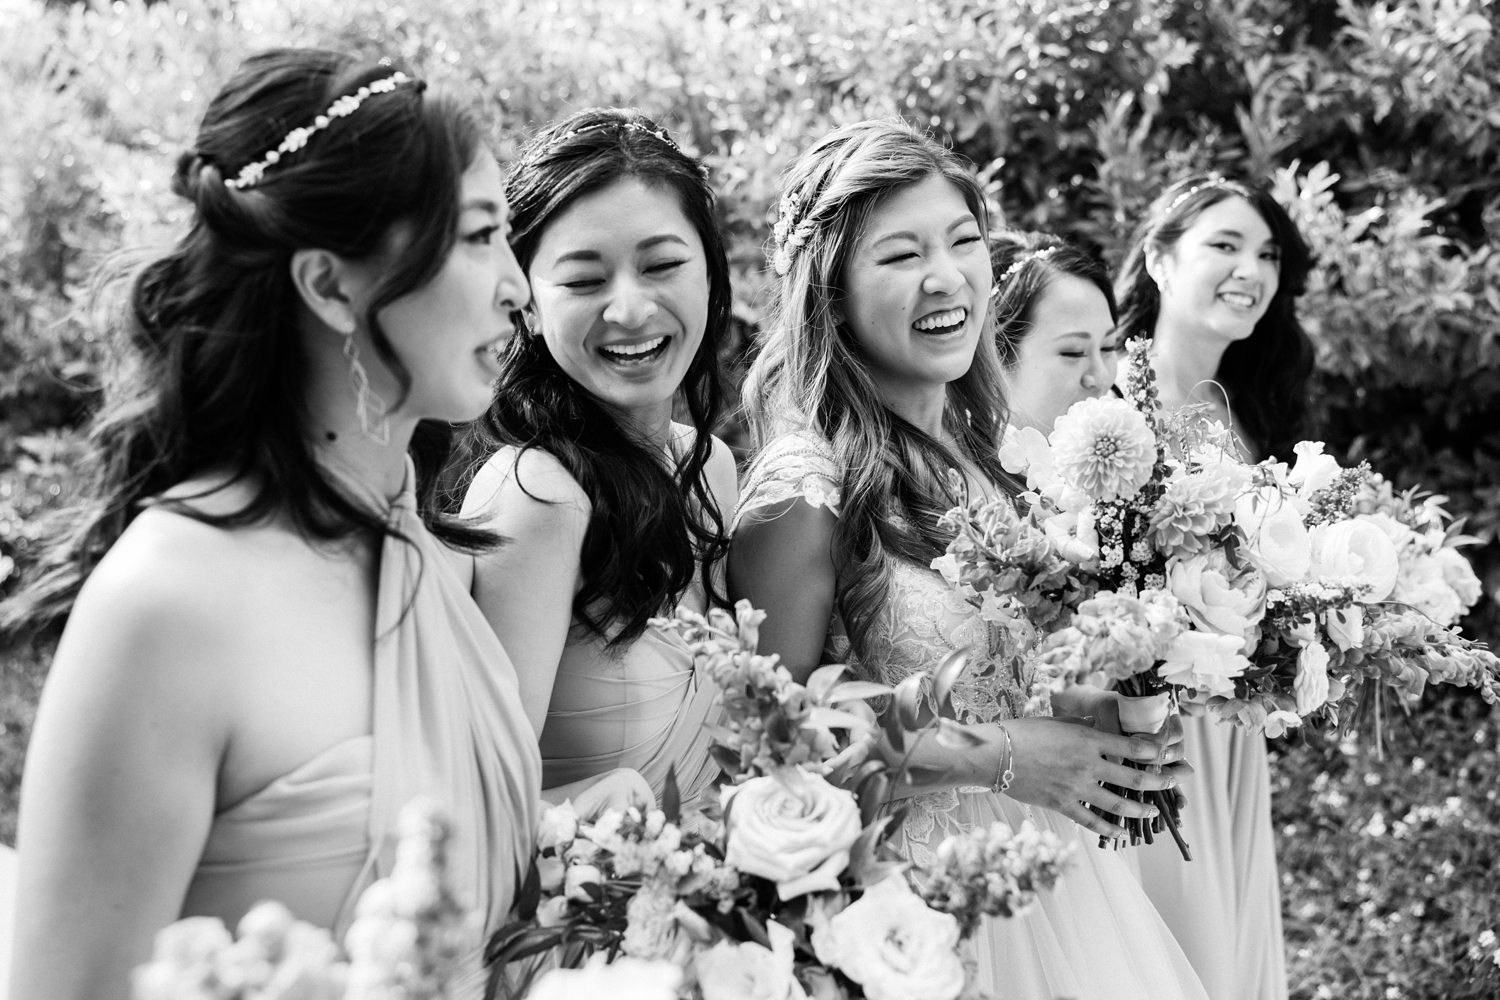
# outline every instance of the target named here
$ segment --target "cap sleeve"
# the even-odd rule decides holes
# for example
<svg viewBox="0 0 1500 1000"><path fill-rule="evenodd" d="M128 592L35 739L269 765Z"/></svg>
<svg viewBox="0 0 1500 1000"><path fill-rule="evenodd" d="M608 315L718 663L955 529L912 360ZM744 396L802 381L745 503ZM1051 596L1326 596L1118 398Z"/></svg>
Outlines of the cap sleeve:
<svg viewBox="0 0 1500 1000"><path fill-rule="evenodd" d="M799 496L814 508L826 508L837 517L840 512L840 477L831 444L814 432L803 430L780 436L768 444L756 457L746 475L730 530L735 529L746 514Z"/></svg>

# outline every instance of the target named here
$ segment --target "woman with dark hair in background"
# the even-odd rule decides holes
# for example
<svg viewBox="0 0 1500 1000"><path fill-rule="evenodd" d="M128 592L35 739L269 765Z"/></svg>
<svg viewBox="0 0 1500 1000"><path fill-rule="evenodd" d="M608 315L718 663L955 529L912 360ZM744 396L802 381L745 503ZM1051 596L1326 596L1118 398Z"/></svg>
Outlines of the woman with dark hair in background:
<svg viewBox="0 0 1500 1000"><path fill-rule="evenodd" d="M500 540L435 513L428 502L446 451L446 427L484 412L512 313L529 302L528 286L505 241L508 209L499 168L468 111L391 66L324 51L288 48L249 58L207 107L194 150L181 156L172 186L195 207L190 232L135 277L125 332L129 354L93 430L97 469L92 496L48 545L37 577L4 608L10 628L68 620L42 696L21 797L19 914L12 995L30 998L122 998L157 929L185 915L213 915L233 925L259 899L280 899L299 917L342 934L358 891L389 868L397 811L416 795L434 796L456 823L449 856L457 883L493 930L505 918L530 855L541 767L507 656L468 594L474 556ZM483 983L477 951L459 995L476 996Z"/></svg>
<svg viewBox="0 0 1500 1000"><path fill-rule="evenodd" d="M1006 385L1011 427L1029 426L1049 435L1056 420L1076 402L1108 394L1115 380L1120 350L1114 294L1106 267L1080 249L1046 233L1002 232L992 238L990 257L995 283L990 311Z"/></svg>
<svg viewBox="0 0 1500 1000"><path fill-rule="evenodd" d="M517 665L528 712L540 735L547 799L572 798L581 812L661 795L670 768L688 801L716 775L703 723L715 704L716 686L694 674L692 655L677 635L648 623L683 603L699 611L723 599L722 559L728 545L724 524L735 498L735 468L730 452L712 433L721 408L717 352L729 328L731 295L727 259L705 173L658 125L632 110L586 109L546 128L524 149L506 184L515 226L512 245L536 292L519 336L507 347L493 403L482 425L496 449L470 485L462 510L513 541L479 559L474 595ZM678 406L691 423L673 422Z"/></svg>
<svg viewBox="0 0 1500 1000"><path fill-rule="evenodd" d="M1004 627L984 620L930 565L950 540L937 521L966 496L1016 496L1024 487L1000 467L998 454L1006 413L1004 386L986 309L992 285L984 199L978 184L950 152L903 122L870 121L839 127L813 145L790 169L771 250L778 291L776 311L744 391L761 449L745 478L730 559L731 592L767 611L759 642L802 680L822 662L846 662L858 678L894 685L967 647L972 660L952 693L959 720L979 743L961 751L927 740L910 744L919 779L897 791L910 809L895 842L911 860L928 865L945 836L1028 819L1066 839L1082 841L1068 874L1027 913L1010 920L986 918L974 939L978 989L995 996L1131 1000L1203 997L1197 978L1118 854L1097 848L1097 838L1119 832L1085 806L1089 802L1122 815L1149 816L1151 807L1114 796L1101 782L1124 784L1140 773L1105 755L1170 765L1145 780L1151 788L1174 786L1181 748L1050 718L1022 718L1029 687ZM1072 696L1091 696L1081 686L1057 696L1060 713L1098 715ZM950 486L950 469L964 476L963 488Z"/></svg>
<svg viewBox="0 0 1500 1000"><path fill-rule="evenodd" d="M1234 432L1245 459L1288 458L1306 423L1314 351L1296 316L1295 299L1303 291L1311 257L1304 241L1284 209L1264 189L1201 174L1172 184L1154 203L1140 227L1117 282L1123 335L1152 338L1152 361L1163 406L1172 408L1196 403ZM1168 841L1138 848L1143 885L1177 936L1214 1000L1281 1000L1287 992L1265 738L1200 715L1185 720L1185 744L1197 771L1185 787L1184 834L1195 855L1188 864Z"/></svg>

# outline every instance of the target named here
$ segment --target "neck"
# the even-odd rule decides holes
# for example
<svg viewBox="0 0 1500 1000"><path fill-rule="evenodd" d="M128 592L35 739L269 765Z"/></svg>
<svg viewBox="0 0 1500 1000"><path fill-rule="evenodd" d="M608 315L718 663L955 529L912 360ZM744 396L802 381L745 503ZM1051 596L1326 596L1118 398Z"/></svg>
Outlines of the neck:
<svg viewBox="0 0 1500 1000"><path fill-rule="evenodd" d="M1152 361L1164 403L1170 406L1179 406L1194 400L1217 399L1218 394L1206 395L1210 383L1217 380L1220 365L1228 343L1215 337L1202 335L1201 331L1185 330L1181 324L1172 322L1164 317L1158 320L1153 336Z"/></svg>
<svg viewBox="0 0 1500 1000"><path fill-rule="evenodd" d="M673 403L671 399L645 406L626 408L606 406L627 434L646 445L665 450L669 450L672 434L672 423Z"/></svg>
<svg viewBox="0 0 1500 1000"><path fill-rule="evenodd" d="M877 376L875 380L887 408L923 432L936 439L942 439L943 421L947 399L947 384L895 385Z"/></svg>
<svg viewBox="0 0 1500 1000"><path fill-rule="evenodd" d="M407 450L417 423L416 419L397 414L389 416L389 438L384 444L365 432L357 416L353 390L312 401L311 428L313 451L320 464L339 479L345 482L355 496L377 503L391 501L400 494L405 480Z"/></svg>

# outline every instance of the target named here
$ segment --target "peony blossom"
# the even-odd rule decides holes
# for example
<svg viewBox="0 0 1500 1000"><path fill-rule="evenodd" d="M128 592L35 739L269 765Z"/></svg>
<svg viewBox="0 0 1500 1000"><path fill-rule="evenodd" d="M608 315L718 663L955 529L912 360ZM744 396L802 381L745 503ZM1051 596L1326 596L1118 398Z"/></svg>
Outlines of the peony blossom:
<svg viewBox="0 0 1500 1000"><path fill-rule="evenodd" d="M1482 588L1467 559L1453 547L1438 548L1432 555L1422 555L1403 560L1391 598L1419 610L1440 625L1451 625L1464 615L1482 595Z"/></svg>
<svg viewBox="0 0 1500 1000"><path fill-rule="evenodd" d="M528 1000L576 1000L580 997L607 997L611 1000L676 1000L682 979L682 970L670 962L622 957L610 964L601 953L594 955L582 969L553 969L540 978L527 994Z"/></svg>
<svg viewBox="0 0 1500 1000"><path fill-rule="evenodd" d="M859 806L852 793L831 784L819 775L790 769L779 774L761 776L723 791L728 812L726 863L741 871L776 881L780 898L784 901L810 892L838 889L838 877L849 864L850 849L861 833Z"/></svg>
<svg viewBox="0 0 1500 1000"><path fill-rule="evenodd" d="M1233 679L1240 676L1252 665L1242 651L1244 641L1238 636L1202 631L1185 631L1176 638L1168 649L1164 661L1158 668L1159 676L1170 683L1214 695L1233 697L1235 690Z"/></svg>
<svg viewBox="0 0 1500 1000"><path fill-rule="evenodd" d="M1271 586L1285 586L1305 579L1312 565L1312 539L1296 507L1284 497L1276 487L1264 487L1258 490L1241 495L1234 504L1234 521L1246 537L1245 555L1264 573Z"/></svg>
<svg viewBox="0 0 1500 1000"><path fill-rule="evenodd" d="M1243 642L1250 642L1252 628L1262 620L1265 612L1267 585L1265 577L1256 569L1235 570L1222 551L1207 553L1168 562L1167 584L1170 591L1200 628L1239 638Z"/></svg>
<svg viewBox="0 0 1500 1000"><path fill-rule="evenodd" d="M1399 571L1399 560L1396 547L1381 528L1362 518L1319 526L1313 533L1313 576L1326 579L1355 580L1369 587L1362 599L1364 603L1378 603L1389 597L1395 585Z"/></svg>
<svg viewBox="0 0 1500 1000"><path fill-rule="evenodd" d="M820 962L837 969L862 986L868 1000L956 1000L965 988L965 969L957 950L961 929L953 916L930 909L909 887L901 874L894 874L865 892L861 898L830 918L822 918L820 910L811 915L813 948Z"/></svg>
<svg viewBox="0 0 1500 1000"><path fill-rule="evenodd" d="M1293 446L1297 460L1287 477L1288 483L1296 489L1300 497L1304 498L1331 485L1341 470L1336 460L1332 457L1323 453L1324 446L1322 442L1302 441Z"/></svg>
<svg viewBox="0 0 1500 1000"><path fill-rule="evenodd" d="M794 974L793 932L778 922L769 921L765 926L773 948L768 949L754 942L721 941L712 948L699 952L695 958L695 969L703 1000L806 1000L806 993Z"/></svg>
<svg viewBox="0 0 1500 1000"><path fill-rule="evenodd" d="M1314 642L1302 648L1298 656L1298 668L1294 683L1298 714L1305 716L1325 704L1328 698L1330 689L1328 671L1330 657L1326 648L1319 642Z"/></svg>
<svg viewBox="0 0 1500 1000"><path fill-rule="evenodd" d="M1051 440L1054 465L1058 476L1096 501L1109 501L1134 496L1150 478L1157 458L1157 441L1144 416L1129 403L1117 398L1106 396L1083 400L1073 405L1056 423Z"/></svg>

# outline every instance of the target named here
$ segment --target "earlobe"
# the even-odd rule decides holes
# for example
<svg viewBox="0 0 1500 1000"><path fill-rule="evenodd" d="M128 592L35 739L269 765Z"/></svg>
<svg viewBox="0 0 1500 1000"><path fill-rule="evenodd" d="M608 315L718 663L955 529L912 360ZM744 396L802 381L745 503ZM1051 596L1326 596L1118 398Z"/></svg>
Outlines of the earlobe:
<svg viewBox="0 0 1500 1000"><path fill-rule="evenodd" d="M304 304L320 321L341 334L352 335L357 327L356 309L348 293L351 274L345 261L330 251L315 249L302 249L294 252L289 267L292 282Z"/></svg>

